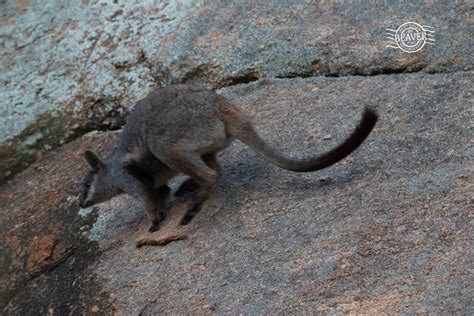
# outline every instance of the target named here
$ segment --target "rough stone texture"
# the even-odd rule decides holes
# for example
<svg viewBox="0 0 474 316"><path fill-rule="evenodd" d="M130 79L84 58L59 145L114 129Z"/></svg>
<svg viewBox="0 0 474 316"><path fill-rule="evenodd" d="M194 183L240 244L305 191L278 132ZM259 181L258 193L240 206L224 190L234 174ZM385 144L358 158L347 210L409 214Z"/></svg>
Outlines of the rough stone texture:
<svg viewBox="0 0 474 316"><path fill-rule="evenodd" d="M472 69L473 26L472 21L473 3L466 1L419 1L379 4L360 1L346 3L326 1L298 4L275 1L270 3L239 0L238 4L226 1L140 1L111 1L9 0L0 2L0 120L0 182L28 166L41 153L93 129L114 129L120 126L128 109L153 87L173 82L199 82L219 87L254 81L260 78L289 77L364 75L421 71L428 72L449 72ZM408 54L385 47L385 28L397 28L402 22L413 21L435 27L437 43L435 47L427 47L418 53Z"/></svg>
<svg viewBox="0 0 474 316"><path fill-rule="evenodd" d="M0 63L2 70L0 77L0 93L2 97L0 104L0 179L28 166L38 153L61 144L89 130L118 128L122 123L126 109L155 86L167 78L157 60L149 61L147 53L157 57L159 38L176 29L190 6L186 1L162 2L158 5L153 1L124 2L115 4L108 1L81 1L68 2L57 0L45 2L23 0L15 5L8 2L1 5L2 23L0 27ZM51 123L58 122L62 125L51 128ZM45 121L39 120L40 116L50 118Z"/></svg>
<svg viewBox="0 0 474 316"><path fill-rule="evenodd" d="M93 275L89 269L93 266L98 250L94 243L90 243L84 232L93 224L98 213L94 210L89 216L83 217L78 214L77 194L86 165L82 158L83 151L87 148L94 148L100 152L108 150L117 134L112 132L101 136L93 134L63 146L60 150L51 151L10 182L0 187L0 214L1 222L0 241L3 246L0 249L0 305L3 309L10 300L10 305L5 308L6 315L20 313L24 315L46 314L49 309L59 314L66 314L70 311L87 310L90 303L101 297L99 292L94 292ZM100 298L100 305L106 305L107 301Z"/></svg>
<svg viewBox="0 0 474 316"><path fill-rule="evenodd" d="M338 313L473 314L473 184L472 110L473 106L472 71L445 74L402 74L365 77L268 79L220 90L252 117L261 136L289 155L303 156L327 150L344 138L359 120L362 106L373 106L379 111L381 119L374 132L359 150L339 164L317 173L297 174L282 170L266 162L242 144L236 142L220 155L224 170L215 192L191 225L186 239L172 242L163 247L147 246L136 248L136 244L150 224L133 199L120 197L93 209L79 210L73 199L79 192L78 184L85 166L80 153L88 147L110 150L116 134L107 133L85 137L51 152L1 188L2 241L8 241L2 251L1 282L6 313L26 314L113 311L122 314L193 313L244 314L309 312ZM25 272L29 261L44 272L32 278L36 271ZM181 211L185 202L176 202L171 211ZM35 243L43 245L35 255L30 250ZM55 240L63 245L55 251Z"/></svg>

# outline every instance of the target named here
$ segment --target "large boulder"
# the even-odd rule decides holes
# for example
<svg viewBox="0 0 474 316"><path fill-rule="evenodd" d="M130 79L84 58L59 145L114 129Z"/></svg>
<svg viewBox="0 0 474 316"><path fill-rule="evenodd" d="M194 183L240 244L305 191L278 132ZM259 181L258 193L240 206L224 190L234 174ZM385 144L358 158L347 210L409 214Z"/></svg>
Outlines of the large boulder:
<svg viewBox="0 0 474 316"><path fill-rule="evenodd" d="M371 75L422 71L429 73L464 71L472 69L472 25L468 23L473 4L464 1L413 3L402 2L383 6L370 3L310 2L299 4L247 1L236 4L223 1L164 1L160 2L98 1L63 1L13 0L0 2L0 126L0 181L10 178L48 150L92 130L119 128L129 108L154 87L175 82L197 82L219 87L254 81L263 78L281 78L321 76ZM436 44L413 54L386 47L386 28L395 28L408 20L435 27Z"/></svg>
<svg viewBox="0 0 474 316"><path fill-rule="evenodd" d="M87 169L81 153L89 147L103 154L112 151L117 133L89 134L50 152L0 189L1 241L7 246L1 249L0 297L6 314L83 314L111 312L126 314L242 313L257 314L308 312L337 313L468 314L472 308L472 279L469 274L472 264L472 148L467 147L473 136L469 126L471 119L473 72L459 72L443 74L402 74L365 77L270 79L229 87L219 90L251 116L261 137L288 155L301 157L323 152L341 141L357 123L363 106L376 107L381 119L366 142L347 159L321 172L300 174L282 170L270 164L239 142L233 144L218 157L223 163L223 173L213 194L191 224L185 239L169 243L166 247L136 246L149 224L137 201L124 196L90 209L79 210L76 202L82 175ZM176 201L172 211L185 207L185 202Z"/></svg>

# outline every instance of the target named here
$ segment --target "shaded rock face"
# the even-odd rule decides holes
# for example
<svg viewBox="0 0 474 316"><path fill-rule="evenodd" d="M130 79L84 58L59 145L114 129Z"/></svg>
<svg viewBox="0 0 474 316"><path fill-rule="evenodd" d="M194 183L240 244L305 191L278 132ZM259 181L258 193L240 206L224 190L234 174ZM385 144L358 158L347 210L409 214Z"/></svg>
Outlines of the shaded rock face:
<svg viewBox="0 0 474 316"><path fill-rule="evenodd" d="M218 87L250 82L263 78L284 78L318 76L374 75L384 73L465 71L472 69L472 26L466 22L472 12L472 4L463 1L430 3L419 2L384 5L333 3L329 2L298 4L241 2L234 4L224 2L176 1L149 2L137 1L85 1L70 3L59 1L20 0L0 2L0 64L2 68L0 75L0 181L10 178L48 150L91 130L119 128L129 108L154 87L175 82L196 82ZM413 20L435 28L437 40L435 47L427 47L418 53L410 54L386 47L386 28L397 28L401 23Z"/></svg>
<svg viewBox="0 0 474 316"><path fill-rule="evenodd" d="M472 314L472 203L472 105L472 3L459 1L376 4L330 2L298 4L244 2L148 1L86 1L66 3L62 1L0 1L0 243L0 306L5 314L65 314L118 313L122 314L193 313L245 314L310 312L341 313ZM81 180L88 168L82 156L87 148L106 156L115 146L117 131L135 102L156 87L176 82L200 83L214 88L243 109L252 119L263 138L290 156L303 157L328 150L347 136L358 121L363 106L376 107L381 119L367 141L354 154L331 168L315 173L297 174L276 168L240 143L234 143L220 155L224 171L212 196L185 232L163 247L137 246L149 225L144 212L133 198L121 196L90 209L79 209L77 202ZM412 54L385 47L386 28L395 28L408 20L435 27L437 43ZM187 207L186 200L175 200L170 212L181 212ZM182 178L171 183L175 190Z"/></svg>
<svg viewBox="0 0 474 316"><path fill-rule="evenodd" d="M238 313L310 312L337 313L468 313L472 307L470 268L472 254L472 150L467 145L472 138L469 109L472 105L472 71L445 74L407 74L364 77L270 79L218 90L250 115L262 137L290 156L301 157L328 150L345 137L359 120L362 105L376 107L381 118L373 133L359 149L341 163L317 173L297 174L274 167L239 142L234 143L218 157L223 162L223 173L212 196L191 224L191 233L184 239L172 242L163 247L136 247L136 242L150 224L134 199L122 196L94 208L79 211L74 198L79 194L81 176L87 169L81 154L88 147L104 155L115 145L116 133L91 134L50 152L2 188L2 239L7 246L2 252L2 302L7 313L69 313L116 312L125 314Z"/></svg>
<svg viewBox="0 0 474 316"><path fill-rule="evenodd" d="M13 180L0 188L1 224L0 240L3 246L0 250L0 304L3 308L9 302L5 312L13 312L9 306L21 307L14 313L30 314L47 313L50 308L56 312L63 314L72 311L85 310L94 299L93 282L87 268L94 263L98 250L97 245L91 243L84 233L92 225L97 215L97 210L86 216L78 214L77 197L83 175L87 167L82 158L83 152L86 148L94 148L100 152L110 151L112 141L117 137L116 132L99 136L92 134L61 147L61 150L50 152ZM90 291L91 297L81 300L85 291Z"/></svg>

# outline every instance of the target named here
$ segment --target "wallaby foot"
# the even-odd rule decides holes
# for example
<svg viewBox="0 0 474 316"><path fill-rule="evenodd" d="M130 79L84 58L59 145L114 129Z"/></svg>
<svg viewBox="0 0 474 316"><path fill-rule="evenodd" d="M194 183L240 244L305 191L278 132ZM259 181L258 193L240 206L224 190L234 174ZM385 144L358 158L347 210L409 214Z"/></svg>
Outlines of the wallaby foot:
<svg viewBox="0 0 474 316"><path fill-rule="evenodd" d="M149 229L148 231L152 233L158 231L160 228L160 223L158 222L159 223L154 223Z"/></svg>
<svg viewBox="0 0 474 316"><path fill-rule="evenodd" d="M189 216L191 215L187 214L181 219L180 224L180 225L184 226L189 224L192 220L194 216Z"/></svg>
<svg viewBox="0 0 474 316"><path fill-rule="evenodd" d="M193 205L187 212L183 217L180 222L181 225L186 225L190 223L198 212L202 209L202 207L203 203L207 200L214 185L215 180L207 183L202 182L199 189L195 194L193 197L194 204Z"/></svg>
<svg viewBox="0 0 474 316"><path fill-rule="evenodd" d="M159 230L160 228L160 224L165 220L167 216L167 212L164 210L158 212L158 219L152 222L152 226L149 228L149 232L155 232Z"/></svg>
<svg viewBox="0 0 474 316"><path fill-rule="evenodd" d="M191 208L183 217L180 222L180 225L188 225L192 220L195 216L201 209L202 204L200 205L196 205Z"/></svg>

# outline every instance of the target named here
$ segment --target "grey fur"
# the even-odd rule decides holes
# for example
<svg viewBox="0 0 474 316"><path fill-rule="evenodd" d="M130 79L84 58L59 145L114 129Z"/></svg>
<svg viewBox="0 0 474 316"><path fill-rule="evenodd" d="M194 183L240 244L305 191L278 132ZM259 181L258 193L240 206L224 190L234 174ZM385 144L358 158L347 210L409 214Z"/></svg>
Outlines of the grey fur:
<svg viewBox="0 0 474 316"><path fill-rule="evenodd" d="M199 188L193 197L193 205L181 223L186 225L200 209L202 204L208 197L220 172L220 167L215 155L226 147L236 138L240 140L268 160L285 169L301 172L313 171L327 167L342 159L358 147L370 133L377 120L377 114L367 108L360 124L346 141L327 153L307 160L293 160L283 156L264 142L254 130L250 120L236 107L226 99L212 91L199 86L178 84L158 89L138 102L128 117L117 147L111 156L103 162L90 152L86 152L86 158L93 169L86 178L85 183L93 181L89 187L85 186L80 201L81 206L89 206L103 201L121 193L127 193L141 200L153 225L150 230L155 231L164 217L169 191L166 182L179 173L187 174L196 182Z"/></svg>

